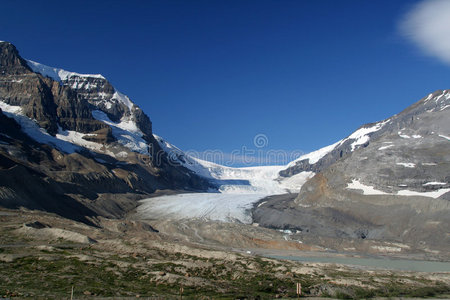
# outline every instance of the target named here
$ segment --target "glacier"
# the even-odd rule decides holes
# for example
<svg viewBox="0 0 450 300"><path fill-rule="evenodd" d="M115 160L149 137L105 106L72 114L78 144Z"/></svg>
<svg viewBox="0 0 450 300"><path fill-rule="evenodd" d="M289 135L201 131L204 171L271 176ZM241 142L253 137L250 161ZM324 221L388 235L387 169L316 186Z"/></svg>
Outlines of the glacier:
<svg viewBox="0 0 450 300"><path fill-rule="evenodd" d="M189 156L181 150L158 136L154 135L163 150L167 152L170 158L199 175L208 179L217 184L219 191L208 193L194 193L160 196L141 200L140 205L137 209L137 215L144 219L169 219L173 220L192 219L210 220L228 222L237 222L248 224L252 222L251 210L256 203L267 196L295 192L299 192L300 187L310 178L314 176L314 172L303 172L289 178L280 177L279 172L288 166L283 165L277 166L266 166L235 168L221 165Z"/></svg>

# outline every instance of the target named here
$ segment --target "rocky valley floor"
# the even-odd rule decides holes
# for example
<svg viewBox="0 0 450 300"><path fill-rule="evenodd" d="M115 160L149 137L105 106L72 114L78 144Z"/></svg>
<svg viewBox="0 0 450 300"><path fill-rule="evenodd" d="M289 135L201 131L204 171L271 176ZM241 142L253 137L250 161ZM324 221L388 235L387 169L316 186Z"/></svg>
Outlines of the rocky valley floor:
<svg viewBox="0 0 450 300"><path fill-rule="evenodd" d="M301 282L305 297L363 298L384 297L448 297L450 293L450 272L409 272L326 263L300 262L268 258L262 255L285 254L324 255L328 250L317 244L296 241L295 237L284 232L244 224L195 220L169 221L135 221L131 216L125 220L96 219L97 228L62 218L52 214L26 210L0 210L0 297L24 299L69 299L72 286L74 287L74 299L89 298L131 299L137 297L155 299L178 299L183 286L183 299L255 299L296 298L296 283Z"/></svg>

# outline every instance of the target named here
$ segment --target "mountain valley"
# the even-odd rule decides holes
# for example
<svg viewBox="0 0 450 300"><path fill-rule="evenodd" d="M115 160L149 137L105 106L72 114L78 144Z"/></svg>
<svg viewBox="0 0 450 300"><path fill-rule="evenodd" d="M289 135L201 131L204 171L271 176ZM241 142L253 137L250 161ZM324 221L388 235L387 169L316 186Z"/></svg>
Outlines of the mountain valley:
<svg viewBox="0 0 450 300"><path fill-rule="evenodd" d="M0 218L1 222L0 261L2 266L0 296L32 299L40 293L39 282L28 275L41 271L51 279L43 298L67 298L70 287L75 285L79 297L151 297L178 298L179 286L184 286L186 295L194 299L249 299L295 297L295 282L302 282L307 296L350 298L413 296L444 296L450 293L450 90L440 90L432 93L390 118L363 126L334 144L304 155L286 165L237 168L224 166L193 157L154 133L150 118L125 95L114 88L106 78L98 74L81 74L47 66L21 57L15 46L7 42L0 42ZM429 271L411 269L379 268L358 263L365 259L384 259L436 264L437 268ZM95 285L96 267L108 276ZM354 259L354 263L332 263L339 258ZM309 263L294 261L294 257L313 259ZM68 282L59 282L63 276L69 276Z"/></svg>

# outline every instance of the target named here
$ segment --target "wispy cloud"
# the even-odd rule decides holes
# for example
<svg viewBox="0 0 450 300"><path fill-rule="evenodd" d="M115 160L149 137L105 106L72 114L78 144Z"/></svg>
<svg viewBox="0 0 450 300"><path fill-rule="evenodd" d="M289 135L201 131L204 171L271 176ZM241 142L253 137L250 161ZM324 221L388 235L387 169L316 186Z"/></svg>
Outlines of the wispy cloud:
<svg viewBox="0 0 450 300"><path fill-rule="evenodd" d="M450 0L427 0L420 2L409 11L400 22L400 29L402 34L413 42L426 54L437 58L445 63L450 64Z"/></svg>

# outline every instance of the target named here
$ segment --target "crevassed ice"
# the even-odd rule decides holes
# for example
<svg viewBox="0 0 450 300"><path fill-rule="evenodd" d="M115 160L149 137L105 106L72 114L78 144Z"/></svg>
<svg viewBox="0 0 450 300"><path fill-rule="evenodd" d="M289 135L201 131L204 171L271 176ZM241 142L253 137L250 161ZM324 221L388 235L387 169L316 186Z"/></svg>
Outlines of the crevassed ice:
<svg viewBox="0 0 450 300"><path fill-rule="evenodd" d="M189 169L199 175L213 180L220 185L219 191L223 193L243 194L252 193L257 193L266 195L281 194L290 191L296 191L315 173L311 172L303 172L290 178L279 178L279 172L287 167L285 166L264 166L240 168L229 167L202 160L188 155L175 146L167 142L159 136L153 135L163 150L169 154L169 158Z"/></svg>

